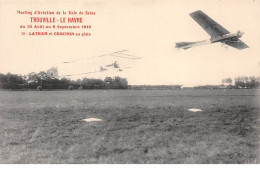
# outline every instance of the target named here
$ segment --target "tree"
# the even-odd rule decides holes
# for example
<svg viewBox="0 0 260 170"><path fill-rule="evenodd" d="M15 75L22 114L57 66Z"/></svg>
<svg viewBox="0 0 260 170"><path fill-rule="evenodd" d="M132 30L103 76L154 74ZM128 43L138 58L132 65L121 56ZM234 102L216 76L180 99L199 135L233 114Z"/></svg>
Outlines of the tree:
<svg viewBox="0 0 260 170"><path fill-rule="evenodd" d="M235 88L258 88L260 83L258 78L257 78L253 76L249 76L251 77L244 76L246 77L239 77L235 78Z"/></svg>
<svg viewBox="0 0 260 170"><path fill-rule="evenodd" d="M81 79L77 79L76 82L76 84L81 85L81 81L83 81Z"/></svg>
<svg viewBox="0 0 260 170"><path fill-rule="evenodd" d="M48 76L47 76L46 72L42 71L38 73L37 72L37 77L41 80L47 80Z"/></svg>
<svg viewBox="0 0 260 170"><path fill-rule="evenodd" d="M127 89L128 87L128 83L127 79L123 78L120 78L119 82L119 86L120 88Z"/></svg>
<svg viewBox="0 0 260 170"><path fill-rule="evenodd" d="M38 79L39 79L36 73L34 72L30 72L32 73L29 73L27 77L28 77L27 82L30 83L38 83Z"/></svg>
<svg viewBox="0 0 260 170"><path fill-rule="evenodd" d="M231 83L232 85L232 79L231 78L227 78L222 80L222 84L225 84L226 83L230 85Z"/></svg>

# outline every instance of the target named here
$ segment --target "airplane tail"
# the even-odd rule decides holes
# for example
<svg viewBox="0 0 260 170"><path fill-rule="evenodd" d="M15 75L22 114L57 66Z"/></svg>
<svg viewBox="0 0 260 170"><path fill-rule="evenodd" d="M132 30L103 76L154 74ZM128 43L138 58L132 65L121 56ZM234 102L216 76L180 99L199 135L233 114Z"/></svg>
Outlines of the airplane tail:
<svg viewBox="0 0 260 170"><path fill-rule="evenodd" d="M177 42L179 43L174 43L176 44L175 47L176 48L182 48L186 50L189 48L192 48L190 47L185 47L194 43L192 42Z"/></svg>

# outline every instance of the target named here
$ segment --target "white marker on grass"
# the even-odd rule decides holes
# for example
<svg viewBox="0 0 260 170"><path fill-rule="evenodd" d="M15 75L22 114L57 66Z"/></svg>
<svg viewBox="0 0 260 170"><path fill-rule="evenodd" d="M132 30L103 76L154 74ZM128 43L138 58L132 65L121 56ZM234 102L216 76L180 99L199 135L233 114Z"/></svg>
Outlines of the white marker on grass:
<svg viewBox="0 0 260 170"><path fill-rule="evenodd" d="M85 118L87 119L84 119L81 121L90 122L103 121L102 119L94 118Z"/></svg>
<svg viewBox="0 0 260 170"><path fill-rule="evenodd" d="M195 112L201 112L203 110L200 109L192 108L187 110L190 110L188 111Z"/></svg>

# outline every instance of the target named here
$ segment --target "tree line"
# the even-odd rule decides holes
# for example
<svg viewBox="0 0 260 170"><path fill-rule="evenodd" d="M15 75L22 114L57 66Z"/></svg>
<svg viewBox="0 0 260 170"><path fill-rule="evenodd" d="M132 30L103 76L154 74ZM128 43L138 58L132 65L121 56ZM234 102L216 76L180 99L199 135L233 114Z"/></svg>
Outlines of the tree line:
<svg viewBox="0 0 260 170"><path fill-rule="evenodd" d="M0 73L0 89L29 89L36 89L40 90L45 89L70 89L68 90L77 89L127 89L128 87L128 83L127 79L119 77L107 77L103 80L100 79L86 78L81 79L73 80L66 78L62 78L60 79L47 76L46 72L42 71L38 73L32 72L25 76L25 75L12 74L10 73L4 74Z"/></svg>
<svg viewBox="0 0 260 170"><path fill-rule="evenodd" d="M251 76L247 77L249 76L240 76L242 77L237 77L234 79L234 84L232 84L233 82L233 80L230 78L223 79L222 82L223 86L225 83L227 87L231 88L235 88L237 89L242 88L246 88L250 89L255 88L259 88L260 86L260 77Z"/></svg>

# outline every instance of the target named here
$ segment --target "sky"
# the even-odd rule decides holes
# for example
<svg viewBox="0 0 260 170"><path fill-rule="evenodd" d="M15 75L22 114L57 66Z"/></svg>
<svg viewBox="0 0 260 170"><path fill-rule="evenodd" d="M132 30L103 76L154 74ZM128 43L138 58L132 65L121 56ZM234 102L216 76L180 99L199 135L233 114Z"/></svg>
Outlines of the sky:
<svg viewBox="0 0 260 170"><path fill-rule="evenodd" d="M28 0L0 0L0 73L27 74L31 72L45 71L53 66L58 67L59 75L76 74L98 70L100 66L104 66L115 61L121 66L130 67L120 72L113 70L94 74L84 75L90 78L103 78L107 76L119 76L127 78L130 85L159 85L163 84L167 85L180 84L186 86L213 84L220 84L223 78L242 76L260 76L260 47L260 0L199 0L195 1L189 0L146 0L141 1L133 0L124 1L114 0L63 1L47 0L32 1ZM16 10L27 11L55 11L59 10L84 11L96 11L96 16L83 16L84 23L92 25L91 37L71 37L21 36L20 24L29 25L29 15L18 15ZM219 43L196 47L186 50L178 50L174 48L175 42L204 40L211 38L188 14L197 10L201 10L233 34L239 30L245 33L241 38L250 48L242 50L238 50L231 47L225 48ZM133 60L121 59L110 56L96 58L95 56L116 52L122 50L127 50L126 54L143 57L139 60ZM57 64L63 61L81 60L70 64ZM85 76L73 76L72 79L81 78Z"/></svg>

